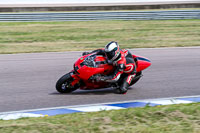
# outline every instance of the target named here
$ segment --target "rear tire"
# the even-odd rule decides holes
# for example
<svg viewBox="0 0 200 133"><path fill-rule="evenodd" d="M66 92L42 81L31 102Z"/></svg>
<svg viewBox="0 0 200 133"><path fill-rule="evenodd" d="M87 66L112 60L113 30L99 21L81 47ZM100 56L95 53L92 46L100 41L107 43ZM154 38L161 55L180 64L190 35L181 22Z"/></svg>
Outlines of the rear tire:
<svg viewBox="0 0 200 133"><path fill-rule="evenodd" d="M57 81L56 86L56 90L61 93L69 93L73 91L74 91L79 88L79 85L77 84L73 86L71 84L73 81L74 80L71 76L71 72L69 73L68 73L64 75Z"/></svg>
<svg viewBox="0 0 200 133"><path fill-rule="evenodd" d="M137 72L136 75L133 79L133 80L130 85L131 86L137 82L138 82L138 81L142 76L142 72L140 71L141 72Z"/></svg>

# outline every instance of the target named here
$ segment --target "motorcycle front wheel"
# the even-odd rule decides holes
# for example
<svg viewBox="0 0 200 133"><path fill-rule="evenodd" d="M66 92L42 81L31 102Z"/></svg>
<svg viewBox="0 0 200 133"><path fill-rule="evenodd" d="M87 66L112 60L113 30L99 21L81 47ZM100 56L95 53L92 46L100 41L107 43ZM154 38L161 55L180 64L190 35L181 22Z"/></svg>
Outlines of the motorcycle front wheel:
<svg viewBox="0 0 200 133"><path fill-rule="evenodd" d="M69 93L73 91L74 91L79 88L79 85L77 84L73 86L70 84L72 83L74 79L71 77L71 73L68 73L64 75L57 81L56 86L56 90L61 93Z"/></svg>

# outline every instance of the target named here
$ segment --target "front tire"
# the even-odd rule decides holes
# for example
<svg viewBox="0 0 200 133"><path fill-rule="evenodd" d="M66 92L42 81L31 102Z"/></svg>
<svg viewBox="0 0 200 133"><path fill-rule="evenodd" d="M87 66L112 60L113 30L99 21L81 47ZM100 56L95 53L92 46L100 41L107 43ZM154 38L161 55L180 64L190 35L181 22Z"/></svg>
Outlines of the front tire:
<svg viewBox="0 0 200 133"><path fill-rule="evenodd" d="M74 80L71 76L71 72L69 73L68 73L64 75L57 81L56 86L56 90L61 93L69 93L73 91L74 91L79 88L78 84L77 84L73 86L71 84L73 81Z"/></svg>

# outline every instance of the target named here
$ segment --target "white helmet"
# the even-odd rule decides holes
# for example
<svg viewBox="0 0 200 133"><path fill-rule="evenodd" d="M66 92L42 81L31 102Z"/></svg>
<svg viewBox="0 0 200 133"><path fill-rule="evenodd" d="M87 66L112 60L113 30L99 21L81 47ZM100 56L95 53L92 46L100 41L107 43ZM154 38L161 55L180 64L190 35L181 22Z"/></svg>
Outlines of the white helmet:
<svg viewBox="0 0 200 133"><path fill-rule="evenodd" d="M109 60L113 62L114 61L118 60L118 59L121 55L119 45L117 44L118 43L113 41L109 43L105 46L105 52L108 59Z"/></svg>

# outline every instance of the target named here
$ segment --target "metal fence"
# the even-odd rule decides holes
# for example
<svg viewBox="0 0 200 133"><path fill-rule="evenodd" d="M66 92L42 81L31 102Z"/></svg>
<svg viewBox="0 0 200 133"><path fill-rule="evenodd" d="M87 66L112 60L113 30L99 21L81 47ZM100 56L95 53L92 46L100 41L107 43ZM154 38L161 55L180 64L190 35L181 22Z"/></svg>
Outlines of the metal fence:
<svg viewBox="0 0 200 133"><path fill-rule="evenodd" d="M115 11L95 12L62 12L42 13L0 13L0 21L82 21L101 20L161 20L180 19L200 19L200 10L171 10L169 11Z"/></svg>

